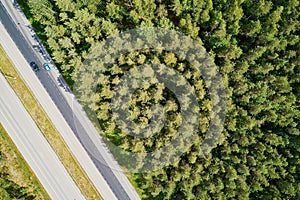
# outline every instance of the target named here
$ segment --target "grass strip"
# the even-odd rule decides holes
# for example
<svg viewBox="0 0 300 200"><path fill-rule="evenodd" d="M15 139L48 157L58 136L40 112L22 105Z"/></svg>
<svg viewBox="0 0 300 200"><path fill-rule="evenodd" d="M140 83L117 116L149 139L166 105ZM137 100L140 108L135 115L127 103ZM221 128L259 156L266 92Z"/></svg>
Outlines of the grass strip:
<svg viewBox="0 0 300 200"><path fill-rule="evenodd" d="M0 125L0 136L1 152L4 156L5 158L5 162L4 164L8 170L8 175L10 180L11 180L22 187L24 187L28 190L26 191L35 195L35 199L39 199L50 200L50 198L45 190L31 169L28 165L19 151L13 142L10 137L1 124Z"/></svg>
<svg viewBox="0 0 300 200"><path fill-rule="evenodd" d="M72 154L63 139L50 120L47 115L42 108L22 79L12 64L1 46L0 47L0 66L2 73L6 76L9 83L22 102L24 106L27 111L31 116L39 128L50 145L58 156L61 161L79 188L86 199L102 199L102 198L86 174Z"/></svg>

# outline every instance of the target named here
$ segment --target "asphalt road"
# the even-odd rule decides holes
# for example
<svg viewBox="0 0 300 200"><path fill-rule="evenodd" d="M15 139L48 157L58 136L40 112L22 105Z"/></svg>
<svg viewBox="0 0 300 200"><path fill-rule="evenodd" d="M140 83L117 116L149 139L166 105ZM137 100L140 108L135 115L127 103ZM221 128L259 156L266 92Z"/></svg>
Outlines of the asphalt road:
<svg viewBox="0 0 300 200"><path fill-rule="evenodd" d="M85 199L76 185L60 161L57 156L44 137L30 116L27 112L18 98L1 73L0 74L0 121L21 153L52 199L63 200L75 199L78 200Z"/></svg>
<svg viewBox="0 0 300 200"><path fill-rule="evenodd" d="M107 149L98 133L85 114L73 95L60 86L61 83L57 80L60 76L54 69L50 73L42 69L35 74L46 90L73 132L88 154L96 167L106 181L113 193L117 198L122 200L131 199L139 199L139 197L134 189L110 153ZM43 57L37 54L30 43L30 38L25 38L24 35L28 37L28 33L23 35L19 30L25 30L18 28L23 24L15 24L13 20L0 2L0 20L14 42L25 58L27 63L34 61L41 67L44 61ZM30 66L26 64L28 73L32 73ZM11 12L15 12L13 10L7 9ZM103 191L98 191L102 194L103 194ZM93 155L90 154L94 151ZM93 177L89 176L92 180ZM56 116L50 116L51 118Z"/></svg>
<svg viewBox="0 0 300 200"><path fill-rule="evenodd" d="M104 199L108 199L112 200L117 199L108 185L98 170L81 144L78 140L58 109L45 89L33 71L34 70L28 70L28 64L24 57L16 46L3 26L0 21L0 43L13 64L18 71L22 78L25 80L28 87L36 98L39 104L41 105L51 121L60 134L71 151L74 157L82 167L96 188Z"/></svg>

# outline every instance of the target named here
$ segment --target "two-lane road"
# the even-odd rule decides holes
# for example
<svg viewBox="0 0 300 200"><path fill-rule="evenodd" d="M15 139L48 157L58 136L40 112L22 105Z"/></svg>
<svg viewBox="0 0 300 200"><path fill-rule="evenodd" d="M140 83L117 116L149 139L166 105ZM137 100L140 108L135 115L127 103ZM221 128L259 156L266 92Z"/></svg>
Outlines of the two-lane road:
<svg viewBox="0 0 300 200"><path fill-rule="evenodd" d="M21 153L52 199L63 200L61 199L70 200L68 199L84 200L84 198L80 191L60 161L57 156L23 106L21 102L18 98L1 73L0 74L0 121Z"/></svg>

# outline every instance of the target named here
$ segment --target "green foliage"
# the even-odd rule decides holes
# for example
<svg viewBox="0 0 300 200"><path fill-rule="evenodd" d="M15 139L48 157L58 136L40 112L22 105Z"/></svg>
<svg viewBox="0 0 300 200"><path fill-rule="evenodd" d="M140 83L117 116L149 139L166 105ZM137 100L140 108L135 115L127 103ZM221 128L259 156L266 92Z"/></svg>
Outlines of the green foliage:
<svg viewBox="0 0 300 200"><path fill-rule="evenodd" d="M135 139L122 132L112 118L110 100L112 96L112 91L125 73L136 66L148 63L165 64L181 73L195 89L199 104L199 139L194 141L187 152L171 166L167 166L161 170L145 174L134 175L138 186L143 190L143 199L300 199L300 137L300 111L299 24L299 0L172 0L90 1L46 1L29 0L28 4L34 20L44 27L47 47L66 78L70 80L74 79L74 73L80 66L91 47L109 36L132 28L152 26L164 27L182 32L199 41L214 59L222 74L227 93L227 112L225 128L218 145L207 158L199 158L199 154L201 143L209 125L211 105L204 80L193 69L191 65L171 52L142 50L123 55L99 79L98 94L94 96L95 105L91 108L95 111L107 137L124 149L139 152L153 151L165 145L173 138L181 123L180 106L172 93L162 85L158 84L141 86L134 94L130 103L131 120L140 125L147 125L151 119L151 106L160 103L166 107L168 116L164 128L153 137L146 139Z"/></svg>
<svg viewBox="0 0 300 200"><path fill-rule="evenodd" d="M8 167L6 163L6 159L4 155L1 153L2 149L0 145L0 199L6 200L13 199L28 200L32 200L36 197L34 195L27 191L25 187L22 187L15 183L16 182L11 181L8 172Z"/></svg>

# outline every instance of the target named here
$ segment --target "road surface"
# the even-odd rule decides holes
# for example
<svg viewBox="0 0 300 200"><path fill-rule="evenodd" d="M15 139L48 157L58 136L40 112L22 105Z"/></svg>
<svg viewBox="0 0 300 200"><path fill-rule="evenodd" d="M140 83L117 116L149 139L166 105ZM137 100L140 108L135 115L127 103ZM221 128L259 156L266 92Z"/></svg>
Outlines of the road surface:
<svg viewBox="0 0 300 200"><path fill-rule="evenodd" d="M44 137L30 116L27 112L18 98L1 73L0 74L0 121L3 126L33 171L40 181L51 198L51 199L64 200L74 199L79 200L83 200L85 199L76 185L60 161L57 156Z"/></svg>
<svg viewBox="0 0 300 200"><path fill-rule="evenodd" d="M34 95L47 114L54 125L61 135L76 159L80 164L89 177L92 182L99 192L104 199L117 199L108 185L93 163L92 161L78 140L69 126L45 89L35 74L30 68L28 71L28 64L27 62L6 31L1 22L0 23L0 43L6 52L8 56L11 60L15 67L17 66L18 71L24 80L27 80L26 84L31 90Z"/></svg>
<svg viewBox="0 0 300 200"><path fill-rule="evenodd" d="M139 199L138 195L113 157L104 144L98 133L71 92L66 91L67 87L63 88L57 78L61 78L57 70L53 69L50 73L44 70L42 70L35 75L40 81L51 97L51 98L68 124L71 129L86 151L99 172L100 172L102 176L117 199L125 200L128 199ZM14 18L14 21L0 2L0 20L14 42L25 58L27 63L34 61L40 66L45 62L43 57L35 52L33 48L33 44L29 42L33 39L28 37L30 30L23 34L19 31L25 31L24 27L20 28L25 21L21 21L16 24L13 22L21 19ZM29 65L24 66L24 63L23 66L15 65L32 91L35 89L35 85L31 83L33 78L27 77L33 73ZM10 0L5 4L10 13L14 13L11 16L18 16L17 10L6 5L10 3ZM108 192L100 188L95 183L95 186L101 190L100 193L105 198L103 194ZM92 181L96 182L95 178L87 171L87 173ZM13 62L16 58L16 56L12 55L11 54ZM48 116L54 121L55 116ZM40 101L42 101L42 97L36 98ZM32 92L38 97L39 93ZM70 148L75 155L74 148ZM91 152L97 152L91 156ZM63 136L65 140L69 140L67 138ZM4 40L2 44L7 43ZM73 145L68 142L67 141L68 145ZM78 160L81 158L75 156ZM84 167L86 171L88 166ZM9 50L8 46L5 50ZM79 161L83 165L85 164Z"/></svg>

